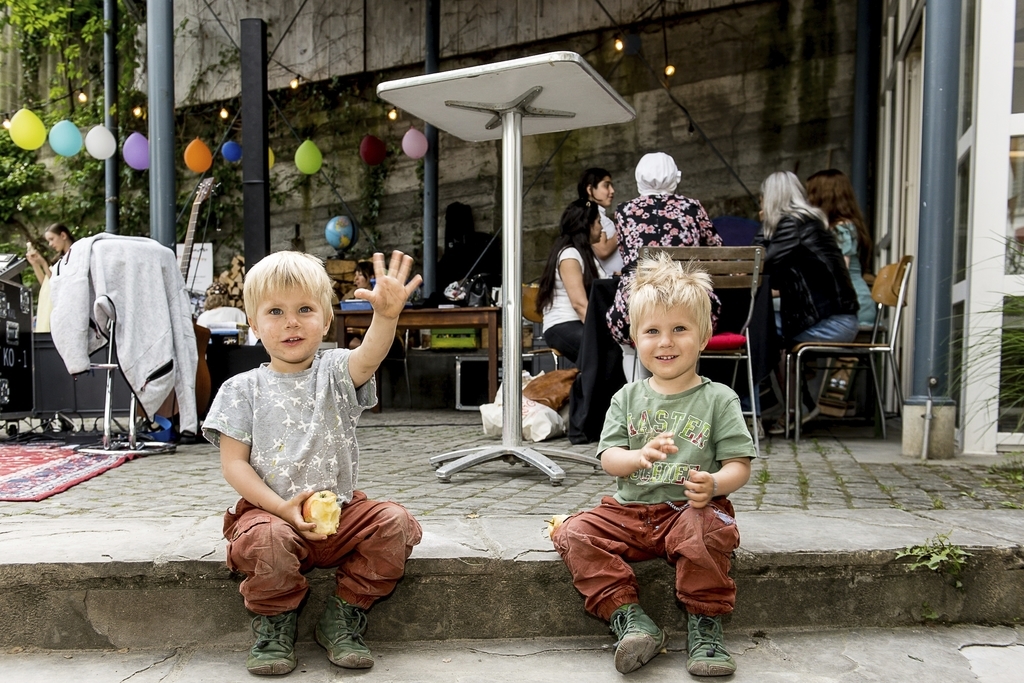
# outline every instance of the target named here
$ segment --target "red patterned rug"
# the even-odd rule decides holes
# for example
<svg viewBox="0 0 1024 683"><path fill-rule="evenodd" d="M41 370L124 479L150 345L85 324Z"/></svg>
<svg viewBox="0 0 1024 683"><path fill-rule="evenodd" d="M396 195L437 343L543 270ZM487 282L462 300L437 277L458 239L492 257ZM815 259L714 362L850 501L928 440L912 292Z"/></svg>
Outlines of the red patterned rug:
<svg viewBox="0 0 1024 683"><path fill-rule="evenodd" d="M94 455L79 453L68 447L56 446L0 445L0 501L39 501L120 465L132 457L127 454L114 454Z"/></svg>

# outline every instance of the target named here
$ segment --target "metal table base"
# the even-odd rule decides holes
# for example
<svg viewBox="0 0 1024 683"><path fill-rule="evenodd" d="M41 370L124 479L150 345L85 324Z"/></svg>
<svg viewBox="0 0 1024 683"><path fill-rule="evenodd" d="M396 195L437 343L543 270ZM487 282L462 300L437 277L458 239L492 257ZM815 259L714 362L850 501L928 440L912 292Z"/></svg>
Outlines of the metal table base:
<svg viewBox="0 0 1024 683"><path fill-rule="evenodd" d="M502 458L511 464L521 461L526 465L536 467L548 476L550 483L555 486L561 485L566 473L551 458L566 460L589 466L598 471L601 467L599 459L595 456L587 456L559 449L544 447L501 445L499 446L483 446L453 451L431 457L430 464L436 468L436 475L441 482L450 483L451 475L478 464Z"/></svg>

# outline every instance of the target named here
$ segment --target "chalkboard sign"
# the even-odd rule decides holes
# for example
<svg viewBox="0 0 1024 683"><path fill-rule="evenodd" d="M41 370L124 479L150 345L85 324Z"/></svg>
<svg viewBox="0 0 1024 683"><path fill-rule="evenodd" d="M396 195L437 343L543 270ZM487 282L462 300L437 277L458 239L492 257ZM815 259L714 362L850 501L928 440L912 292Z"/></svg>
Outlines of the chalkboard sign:
<svg viewBox="0 0 1024 683"><path fill-rule="evenodd" d="M31 416L34 410L32 319L32 299L30 290L8 282L0 282L0 368L0 420L13 420Z"/></svg>

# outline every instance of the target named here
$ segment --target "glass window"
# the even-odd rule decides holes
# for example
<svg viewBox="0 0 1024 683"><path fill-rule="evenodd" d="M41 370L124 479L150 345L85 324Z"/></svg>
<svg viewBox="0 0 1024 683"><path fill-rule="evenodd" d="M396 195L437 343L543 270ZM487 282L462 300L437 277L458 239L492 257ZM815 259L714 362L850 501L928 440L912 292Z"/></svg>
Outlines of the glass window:
<svg viewBox="0 0 1024 683"><path fill-rule="evenodd" d="M970 151L963 158L958 166L957 175L957 186L955 202L955 219L954 266L954 282L962 282L966 276L968 257L967 253L970 221Z"/></svg>
<svg viewBox="0 0 1024 683"><path fill-rule="evenodd" d="M1012 104L1012 113L1024 113L1024 0L1016 0L1015 40L1014 57Z"/></svg>
<svg viewBox="0 0 1024 683"><path fill-rule="evenodd" d="M972 121L973 99L973 77L975 53L975 0L966 0L963 4L963 15L961 40L962 44L961 57L960 96L961 105L959 134L963 135L971 125Z"/></svg>
<svg viewBox="0 0 1024 683"><path fill-rule="evenodd" d="M1006 274L1019 274L1024 273L1024 136L1010 137L1009 166L1009 173L1007 209L1006 265L1005 270Z"/></svg>
<svg viewBox="0 0 1024 683"><path fill-rule="evenodd" d="M1009 297L1004 297L1002 314L1003 324L1001 340L999 407L998 430L1006 432L1024 431L1024 297Z"/></svg>

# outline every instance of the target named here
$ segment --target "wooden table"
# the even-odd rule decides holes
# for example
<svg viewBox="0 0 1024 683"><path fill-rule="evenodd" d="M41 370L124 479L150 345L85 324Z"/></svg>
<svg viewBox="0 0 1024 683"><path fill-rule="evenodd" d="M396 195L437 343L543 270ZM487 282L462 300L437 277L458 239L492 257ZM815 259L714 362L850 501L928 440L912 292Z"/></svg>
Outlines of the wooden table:
<svg viewBox="0 0 1024 683"><path fill-rule="evenodd" d="M488 373L488 395L491 402L495 400L498 384L498 332L500 307L459 307L457 308L406 308L399 317L398 329L474 328L487 330ZM335 308L337 339L339 348L348 348L347 328L368 328L372 318L372 311L344 311Z"/></svg>

